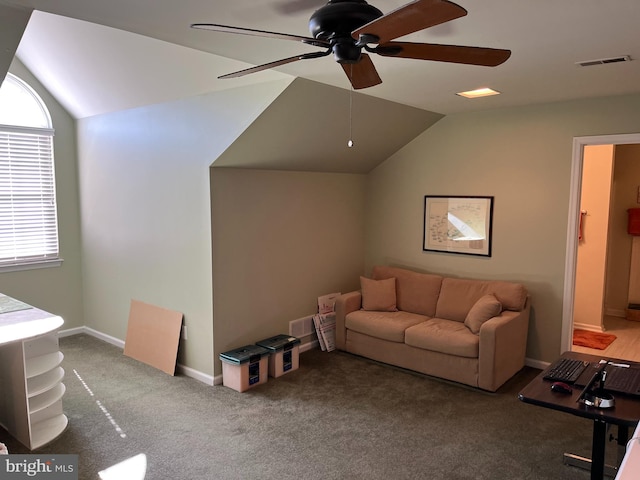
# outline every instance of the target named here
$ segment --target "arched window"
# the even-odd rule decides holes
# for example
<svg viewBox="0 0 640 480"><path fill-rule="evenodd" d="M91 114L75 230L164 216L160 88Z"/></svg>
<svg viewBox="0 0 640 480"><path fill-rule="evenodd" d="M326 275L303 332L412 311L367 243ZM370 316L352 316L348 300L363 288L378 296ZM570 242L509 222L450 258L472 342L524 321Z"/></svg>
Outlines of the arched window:
<svg viewBox="0 0 640 480"><path fill-rule="evenodd" d="M34 90L18 77L8 73L0 88L0 271L43 266L49 263L59 264L58 234L53 153L53 130L49 113L44 103Z"/></svg>

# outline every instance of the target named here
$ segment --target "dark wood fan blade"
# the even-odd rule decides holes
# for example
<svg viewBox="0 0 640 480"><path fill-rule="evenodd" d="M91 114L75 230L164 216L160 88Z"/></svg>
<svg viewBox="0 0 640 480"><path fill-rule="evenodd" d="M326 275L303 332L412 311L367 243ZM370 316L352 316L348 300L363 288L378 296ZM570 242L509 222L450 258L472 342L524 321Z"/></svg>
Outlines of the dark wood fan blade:
<svg viewBox="0 0 640 480"><path fill-rule="evenodd" d="M467 11L458 5L446 0L415 0L353 31L351 36L358 41L361 34L367 34L374 35L379 38L379 43L385 43L389 41L414 32L447 22L466 15Z"/></svg>
<svg viewBox="0 0 640 480"><path fill-rule="evenodd" d="M353 64L341 64L354 89L361 89L366 88L380 84L382 82L370 57L366 54L362 54L360 62Z"/></svg>
<svg viewBox="0 0 640 480"><path fill-rule="evenodd" d="M502 64L512 55L510 50L476 47L420 43L400 42L389 42L376 47L373 51L383 56L406 58L465 64L487 66L496 66Z"/></svg>
<svg viewBox="0 0 640 480"><path fill-rule="evenodd" d="M195 24L191 24L191 28L204 30L208 30L216 32L240 34L245 35L279 39L289 40L302 42L306 44L322 47L328 47L330 42L309 37L253 29L238 27L215 24L201 23L197 23Z"/></svg>
<svg viewBox="0 0 640 480"><path fill-rule="evenodd" d="M228 74L217 77L220 79L237 78L248 74L255 73L272 68L273 68L301 60L316 58L329 55L331 51L330 49L323 52L313 52L299 55L275 61L264 64Z"/></svg>

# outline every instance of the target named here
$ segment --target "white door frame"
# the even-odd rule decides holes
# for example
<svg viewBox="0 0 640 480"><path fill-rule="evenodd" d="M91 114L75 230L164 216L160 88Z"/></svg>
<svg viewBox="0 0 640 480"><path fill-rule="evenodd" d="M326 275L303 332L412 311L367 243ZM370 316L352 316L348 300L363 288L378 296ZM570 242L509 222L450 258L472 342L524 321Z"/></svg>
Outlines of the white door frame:
<svg viewBox="0 0 640 480"><path fill-rule="evenodd" d="M575 283L578 237L580 201L584 151L585 146L592 145L601 145L640 144L640 133L630 134L609 135L574 137L570 184L570 194L569 203L564 285L561 344L561 352L570 351L572 346L572 342Z"/></svg>

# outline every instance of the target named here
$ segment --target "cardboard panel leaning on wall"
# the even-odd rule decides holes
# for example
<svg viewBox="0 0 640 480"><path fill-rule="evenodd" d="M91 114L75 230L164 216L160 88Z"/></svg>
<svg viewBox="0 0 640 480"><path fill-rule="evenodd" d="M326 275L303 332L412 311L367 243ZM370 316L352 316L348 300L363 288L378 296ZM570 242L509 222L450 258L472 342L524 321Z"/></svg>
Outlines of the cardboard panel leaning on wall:
<svg viewBox="0 0 640 480"><path fill-rule="evenodd" d="M131 301L126 339L123 354L152 366L173 376L175 372L180 335L183 317L182 313L132 299Z"/></svg>

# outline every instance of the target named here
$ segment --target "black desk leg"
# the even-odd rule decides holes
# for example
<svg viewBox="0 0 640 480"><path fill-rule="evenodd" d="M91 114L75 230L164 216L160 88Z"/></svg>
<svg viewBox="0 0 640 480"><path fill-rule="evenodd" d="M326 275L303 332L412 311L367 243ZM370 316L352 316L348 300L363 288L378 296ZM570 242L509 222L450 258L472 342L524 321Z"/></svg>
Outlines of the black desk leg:
<svg viewBox="0 0 640 480"><path fill-rule="evenodd" d="M591 458L584 457L569 453L564 453L563 460L563 464L591 471L591 479L602 480L605 476L613 478L617 475L619 466L624 456L629 436L629 428L625 426L618 426L618 433L617 442L618 446L617 465L613 466L604 463L607 439L606 434L609 425L604 422L598 421L594 421L592 444L592 453Z"/></svg>
<svg viewBox="0 0 640 480"><path fill-rule="evenodd" d="M607 423L599 420L594 420L592 444L591 473L591 480L602 480L604 476L605 454L606 438Z"/></svg>

